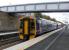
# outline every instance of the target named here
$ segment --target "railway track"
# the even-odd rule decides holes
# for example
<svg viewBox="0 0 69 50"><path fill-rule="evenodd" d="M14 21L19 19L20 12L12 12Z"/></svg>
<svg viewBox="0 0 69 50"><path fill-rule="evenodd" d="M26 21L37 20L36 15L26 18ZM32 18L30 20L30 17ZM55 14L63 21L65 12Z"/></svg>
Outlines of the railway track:
<svg viewBox="0 0 69 50"><path fill-rule="evenodd" d="M12 37L4 40L0 40L0 50L5 49L3 48L9 47L13 45L17 44L24 41L21 41L23 40L18 39L18 35L17 37Z"/></svg>
<svg viewBox="0 0 69 50"><path fill-rule="evenodd" d="M5 40L0 40L0 46L10 43L17 40L20 40L16 37L10 37L12 38L4 39ZM14 40L14 39L15 39L16 40Z"/></svg>

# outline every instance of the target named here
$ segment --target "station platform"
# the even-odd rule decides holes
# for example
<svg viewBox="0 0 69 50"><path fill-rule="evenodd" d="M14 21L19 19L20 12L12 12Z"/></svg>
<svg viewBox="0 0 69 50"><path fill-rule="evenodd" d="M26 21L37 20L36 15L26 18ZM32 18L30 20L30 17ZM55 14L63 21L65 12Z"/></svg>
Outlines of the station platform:
<svg viewBox="0 0 69 50"><path fill-rule="evenodd" d="M45 39L42 41L34 45L27 49L25 50L69 50L69 28L64 29L66 30L62 30L51 36L46 39ZM59 34L58 36L56 35Z"/></svg>

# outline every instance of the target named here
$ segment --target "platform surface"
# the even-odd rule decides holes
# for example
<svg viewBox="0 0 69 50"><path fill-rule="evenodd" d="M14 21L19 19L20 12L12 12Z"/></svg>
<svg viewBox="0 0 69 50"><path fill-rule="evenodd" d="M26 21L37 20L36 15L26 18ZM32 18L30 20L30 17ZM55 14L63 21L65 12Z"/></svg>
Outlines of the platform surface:
<svg viewBox="0 0 69 50"><path fill-rule="evenodd" d="M69 28L67 29L66 29L62 35L62 36L59 37L55 42L48 50L69 50Z"/></svg>
<svg viewBox="0 0 69 50"><path fill-rule="evenodd" d="M64 29L60 31L55 34L54 34L48 38L43 40L43 41L40 42L34 45L27 49L25 50L69 50L69 28L65 28L67 29ZM55 38L58 37L57 39ZM59 35L60 35L60 36L59 37ZM56 40L55 41L55 39L56 39Z"/></svg>

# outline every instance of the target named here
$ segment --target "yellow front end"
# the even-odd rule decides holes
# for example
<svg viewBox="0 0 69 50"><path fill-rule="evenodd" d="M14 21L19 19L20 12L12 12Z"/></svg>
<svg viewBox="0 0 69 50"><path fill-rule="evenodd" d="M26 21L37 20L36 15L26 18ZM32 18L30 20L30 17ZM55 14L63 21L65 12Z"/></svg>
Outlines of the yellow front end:
<svg viewBox="0 0 69 50"><path fill-rule="evenodd" d="M28 40L34 38L36 35L36 19L31 18L33 19L31 19L27 17L26 17L22 19L20 19L20 26L19 30L20 34L19 32L19 38L23 40L24 39Z"/></svg>

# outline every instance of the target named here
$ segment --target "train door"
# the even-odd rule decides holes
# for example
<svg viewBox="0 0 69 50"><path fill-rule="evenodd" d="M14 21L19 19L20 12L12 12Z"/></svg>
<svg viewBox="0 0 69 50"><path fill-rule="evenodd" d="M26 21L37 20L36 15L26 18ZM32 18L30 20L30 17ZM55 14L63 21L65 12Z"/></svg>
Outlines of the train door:
<svg viewBox="0 0 69 50"><path fill-rule="evenodd" d="M23 20L23 31L24 39L29 40L29 19L25 18Z"/></svg>

